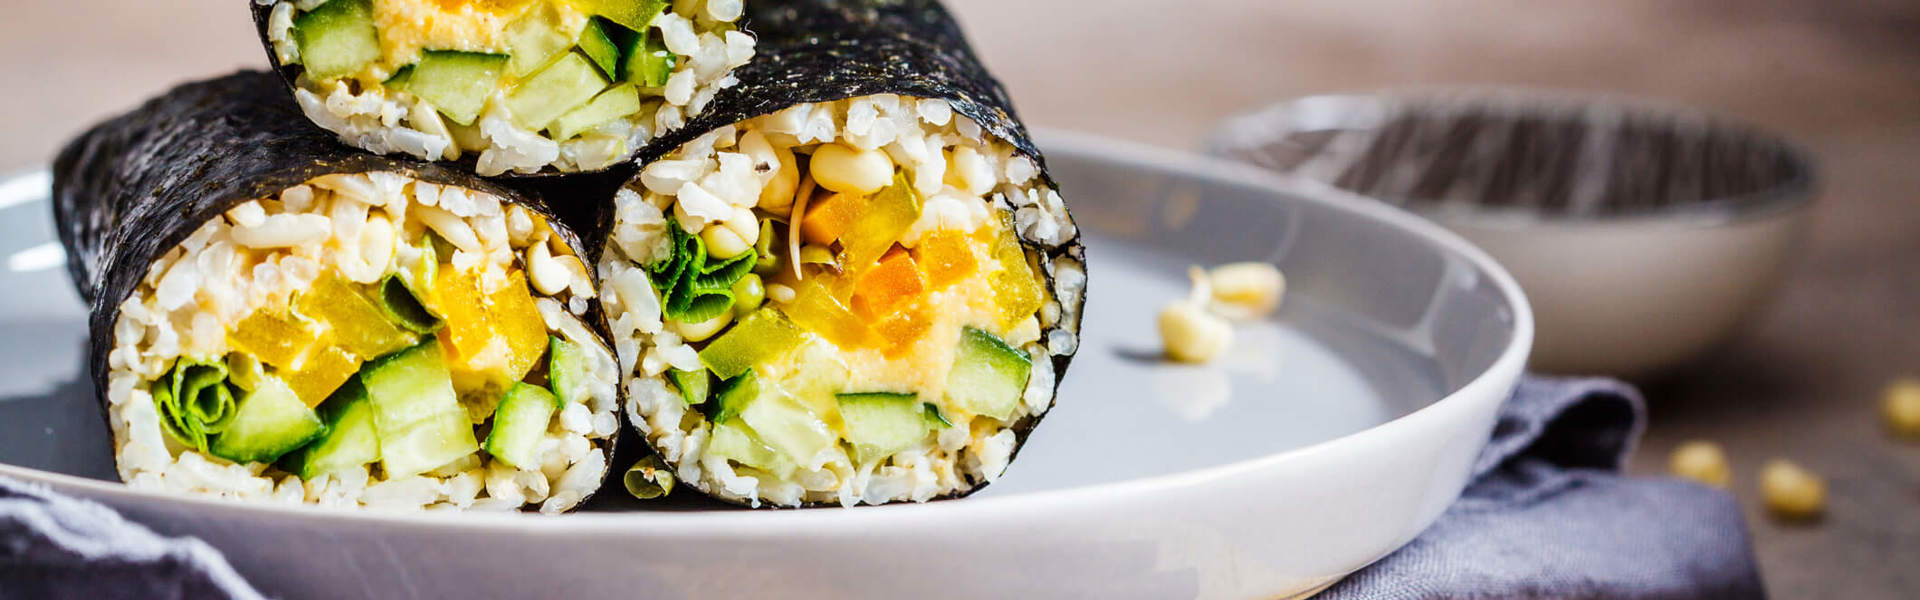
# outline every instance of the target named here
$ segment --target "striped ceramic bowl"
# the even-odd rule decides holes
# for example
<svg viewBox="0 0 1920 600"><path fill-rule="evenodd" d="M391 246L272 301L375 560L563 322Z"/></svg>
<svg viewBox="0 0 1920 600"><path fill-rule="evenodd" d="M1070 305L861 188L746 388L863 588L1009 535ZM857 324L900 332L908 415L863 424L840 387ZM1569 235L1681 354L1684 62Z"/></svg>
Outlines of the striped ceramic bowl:
<svg viewBox="0 0 1920 600"><path fill-rule="evenodd" d="M1289 101L1227 120L1208 140L1208 152L1288 174L1320 181L1412 210L1462 234L1492 254L1514 274L1536 307L1538 334L1531 367L1542 371L1644 376L1684 364L1729 338L1775 287L1801 236L1816 186L1816 167L1807 154L1780 137L1692 109L1621 99L1510 89L1451 89L1390 94L1319 96Z"/></svg>

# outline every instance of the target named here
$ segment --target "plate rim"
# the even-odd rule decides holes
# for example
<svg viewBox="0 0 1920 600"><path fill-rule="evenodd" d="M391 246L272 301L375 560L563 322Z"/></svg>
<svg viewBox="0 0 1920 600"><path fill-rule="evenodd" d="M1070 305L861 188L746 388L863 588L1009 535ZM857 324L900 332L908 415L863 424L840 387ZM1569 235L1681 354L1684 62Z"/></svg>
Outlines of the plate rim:
<svg viewBox="0 0 1920 600"><path fill-rule="evenodd" d="M113 504L160 503L161 508L250 512L256 516L297 519L348 519L361 524L525 535L620 536L636 533L662 537L786 537L802 529L820 533L927 518L960 520L1032 505L1093 506L1101 499L1133 496L1155 490L1197 486L1278 468L1296 457L1340 447L1363 445L1429 413L1448 410L1488 394L1507 374L1521 372L1534 339L1534 316L1526 295L1506 269L1469 241L1411 212L1326 185L1188 151L1082 132L1035 128L1041 150L1099 157L1124 166L1142 166L1211 178L1223 182L1283 190L1307 201L1354 213L1415 234L1468 261L1499 290L1514 315L1513 334L1495 360L1455 390L1414 411L1352 433L1292 449L1187 471L1063 488L953 501L862 506L857 510L810 509L784 510L577 512L555 518L551 515L438 511L399 511L266 502L251 502L133 489L118 483L0 463L0 474L34 485L82 491L85 499ZM0 188L15 180L47 172L43 169L12 170L0 178Z"/></svg>

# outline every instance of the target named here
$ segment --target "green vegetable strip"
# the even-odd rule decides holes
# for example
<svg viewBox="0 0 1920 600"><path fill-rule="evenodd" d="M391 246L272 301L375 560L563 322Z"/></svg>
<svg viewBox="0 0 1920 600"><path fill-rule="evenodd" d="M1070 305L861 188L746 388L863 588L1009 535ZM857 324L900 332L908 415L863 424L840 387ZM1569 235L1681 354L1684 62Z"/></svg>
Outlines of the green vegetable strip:
<svg viewBox="0 0 1920 600"><path fill-rule="evenodd" d="M168 433L204 453L208 450L208 436L217 434L224 430L237 413L235 397L228 380L229 372L224 360L207 363L182 360L165 376L150 387L157 411Z"/></svg>
<svg viewBox="0 0 1920 600"><path fill-rule="evenodd" d="M712 261L705 251L704 244L699 237L688 233L674 220L668 219L670 256L650 266L648 270L655 285L664 298L663 313L668 319L691 323L708 320L731 308L734 303L731 286L753 270L755 263L755 252L747 252L729 259Z"/></svg>
<svg viewBox="0 0 1920 600"><path fill-rule="evenodd" d="M189 446L204 450L207 446L204 434L192 423L186 420L184 413L179 407L169 385L164 380L155 382L150 388L160 421L164 425L163 429L174 438Z"/></svg>

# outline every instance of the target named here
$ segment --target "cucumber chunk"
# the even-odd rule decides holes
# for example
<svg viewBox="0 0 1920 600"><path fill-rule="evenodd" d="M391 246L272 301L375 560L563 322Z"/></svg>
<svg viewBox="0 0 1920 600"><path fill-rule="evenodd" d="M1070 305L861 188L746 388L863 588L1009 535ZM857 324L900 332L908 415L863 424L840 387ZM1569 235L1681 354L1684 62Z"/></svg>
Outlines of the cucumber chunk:
<svg viewBox="0 0 1920 600"><path fill-rule="evenodd" d="M564 114L554 121L548 129L551 138L558 141L570 139L583 132L623 117L639 112L642 107L638 90L630 84L622 83L604 91L587 103Z"/></svg>
<svg viewBox="0 0 1920 600"><path fill-rule="evenodd" d="M709 420L717 424L729 423L735 419L745 407L755 399L760 392L760 387L754 372L750 370L733 379L724 382L714 401L705 405L702 410Z"/></svg>
<svg viewBox="0 0 1920 600"><path fill-rule="evenodd" d="M838 437L826 423L785 395L763 393L740 410L740 420L750 426L767 445L797 464L811 466L818 462L814 459L836 444Z"/></svg>
<svg viewBox="0 0 1920 600"><path fill-rule="evenodd" d="M945 428L952 427L953 424L934 403L923 403L924 413L924 419L928 427L933 428Z"/></svg>
<svg viewBox="0 0 1920 600"><path fill-rule="evenodd" d="M578 53L568 53L547 67L519 84L507 99L507 105L521 125L534 130L544 129L560 116L592 99L608 86L608 82L592 64L590 60Z"/></svg>
<svg viewBox="0 0 1920 600"><path fill-rule="evenodd" d="M328 432L315 442L283 457L280 462L281 468L306 480L375 462L380 459L379 439L376 431L374 410L364 386L358 378L353 378L332 394L317 410Z"/></svg>
<svg viewBox="0 0 1920 600"><path fill-rule="evenodd" d="M623 49L619 78L644 88L658 88L664 86L676 64L679 57L666 49L662 40L658 36L648 35L639 37L637 45Z"/></svg>
<svg viewBox="0 0 1920 600"><path fill-rule="evenodd" d="M713 426L711 435L704 452L768 472L778 477L787 478L797 468L795 464L759 440L757 433L743 423L735 422L730 424L717 424Z"/></svg>
<svg viewBox="0 0 1920 600"><path fill-rule="evenodd" d="M963 332L955 361L946 382L946 395L950 404L972 413L1004 420L1011 416L1023 395L1031 369L1031 360L1027 354L987 332L968 327Z"/></svg>
<svg viewBox="0 0 1920 600"><path fill-rule="evenodd" d="M692 405L703 404L707 399L711 390L711 378L708 372L704 370L685 371L674 369L668 372L668 376L687 404Z"/></svg>
<svg viewBox="0 0 1920 600"><path fill-rule="evenodd" d="M416 65L410 64L404 66L397 70L385 80L382 81L382 85L392 89L405 89L408 82L410 82Z"/></svg>
<svg viewBox="0 0 1920 600"><path fill-rule="evenodd" d="M494 412L492 428L485 443L485 450L497 460L515 468L524 468L538 465L537 448L560 404L550 392L537 386L524 383L514 383Z"/></svg>
<svg viewBox="0 0 1920 600"><path fill-rule="evenodd" d="M330 0L294 19L292 34L299 51L300 61L310 78L325 81L354 74L380 57L381 47L378 31L374 24L369 0Z"/></svg>
<svg viewBox="0 0 1920 600"><path fill-rule="evenodd" d="M531 10L524 16L508 26L504 32L510 57L509 71L517 77L524 77L546 66L556 57L573 47L573 41L560 31L560 25L554 9L544 5Z"/></svg>
<svg viewBox="0 0 1920 600"><path fill-rule="evenodd" d="M377 298L380 309L391 322L413 333L427 334L432 333L443 327L444 323L423 306L401 277L390 273L380 284Z"/></svg>
<svg viewBox="0 0 1920 600"><path fill-rule="evenodd" d="M290 386L276 377L269 375L264 377L257 388L241 399L234 416L221 433L211 441L209 453L242 464L254 462L269 463L325 434L327 428L311 408L299 399Z"/></svg>
<svg viewBox="0 0 1920 600"><path fill-rule="evenodd" d="M853 444L862 462L874 462L912 446L925 438L928 428L925 405L919 401L916 393L849 393L836 395L840 413L845 424L845 439Z"/></svg>
<svg viewBox="0 0 1920 600"><path fill-rule="evenodd" d="M585 402L587 394L585 357L578 346L554 336L549 336L548 379L551 390L560 403Z"/></svg>
<svg viewBox="0 0 1920 600"><path fill-rule="evenodd" d="M384 470L390 479L412 475L433 469L479 450L465 409L459 404L438 340L429 337L419 345L369 363L359 375L372 403Z"/></svg>
<svg viewBox="0 0 1920 600"><path fill-rule="evenodd" d="M610 28L621 27L603 18L596 17L589 20L580 35L577 44L581 50L601 71L606 76L610 78L616 76L621 52L610 36Z"/></svg>
<svg viewBox="0 0 1920 600"><path fill-rule="evenodd" d="M415 65L411 74L405 78L405 90L432 104L446 117L461 125L471 125L484 107L488 97L497 87L509 59L508 55L455 51L428 50L422 53L422 59Z"/></svg>

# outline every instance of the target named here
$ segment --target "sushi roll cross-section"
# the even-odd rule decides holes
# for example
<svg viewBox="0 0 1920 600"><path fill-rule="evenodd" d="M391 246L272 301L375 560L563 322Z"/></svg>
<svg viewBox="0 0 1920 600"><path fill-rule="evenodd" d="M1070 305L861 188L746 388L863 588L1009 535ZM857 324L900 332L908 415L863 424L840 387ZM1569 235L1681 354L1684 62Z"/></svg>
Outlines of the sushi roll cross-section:
<svg viewBox="0 0 1920 600"><path fill-rule="evenodd" d="M305 123L268 73L248 73L187 86L88 133L64 152L57 166L56 209L82 293L93 306L94 360L120 477L135 488L334 505L559 511L574 508L601 485L618 425L615 360L599 333L590 301L597 292L572 235L530 201L465 173L352 152Z"/></svg>
<svg viewBox="0 0 1920 600"><path fill-rule="evenodd" d="M1087 276L1079 232L999 84L979 64L945 8L929 0L801 0L748 6L748 20L760 37L759 55L697 120L642 152L642 171L615 194L597 267L606 317L625 381L628 418L681 483L721 500L753 506L856 505L963 497L1002 476L1028 434L1053 404L1058 383L1077 347Z"/></svg>
<svg viewBox="0 0 1920 600"><path fill-rule="evenodd" d="M435 0L254 0L253 9L260 35L307 117L351 144L377 153L401 153L428 160L471 160L480 175L598 171L625 160L650 138L681 126L688 117L701 111L719 89L732 83L729 73L752 57L755 40L736 28L744 0L493 0L466 2Z"/></svg>
<svg viewBox="0 0 1920 600"><path fill-rule="evenodd" d="M614 342L630 380L628 416L686 481L727 500L778 505L922 501L967 491L1001 476L1026 429L1050 407L1058 378L1054 361L1074 352L1083 272L1079 258L1060 253L1077 236L1059 196L1027 157L991 138L942 100L879 95L795 107L713 131L649 166L617 196L611 240L599 266Z"/></svg>

